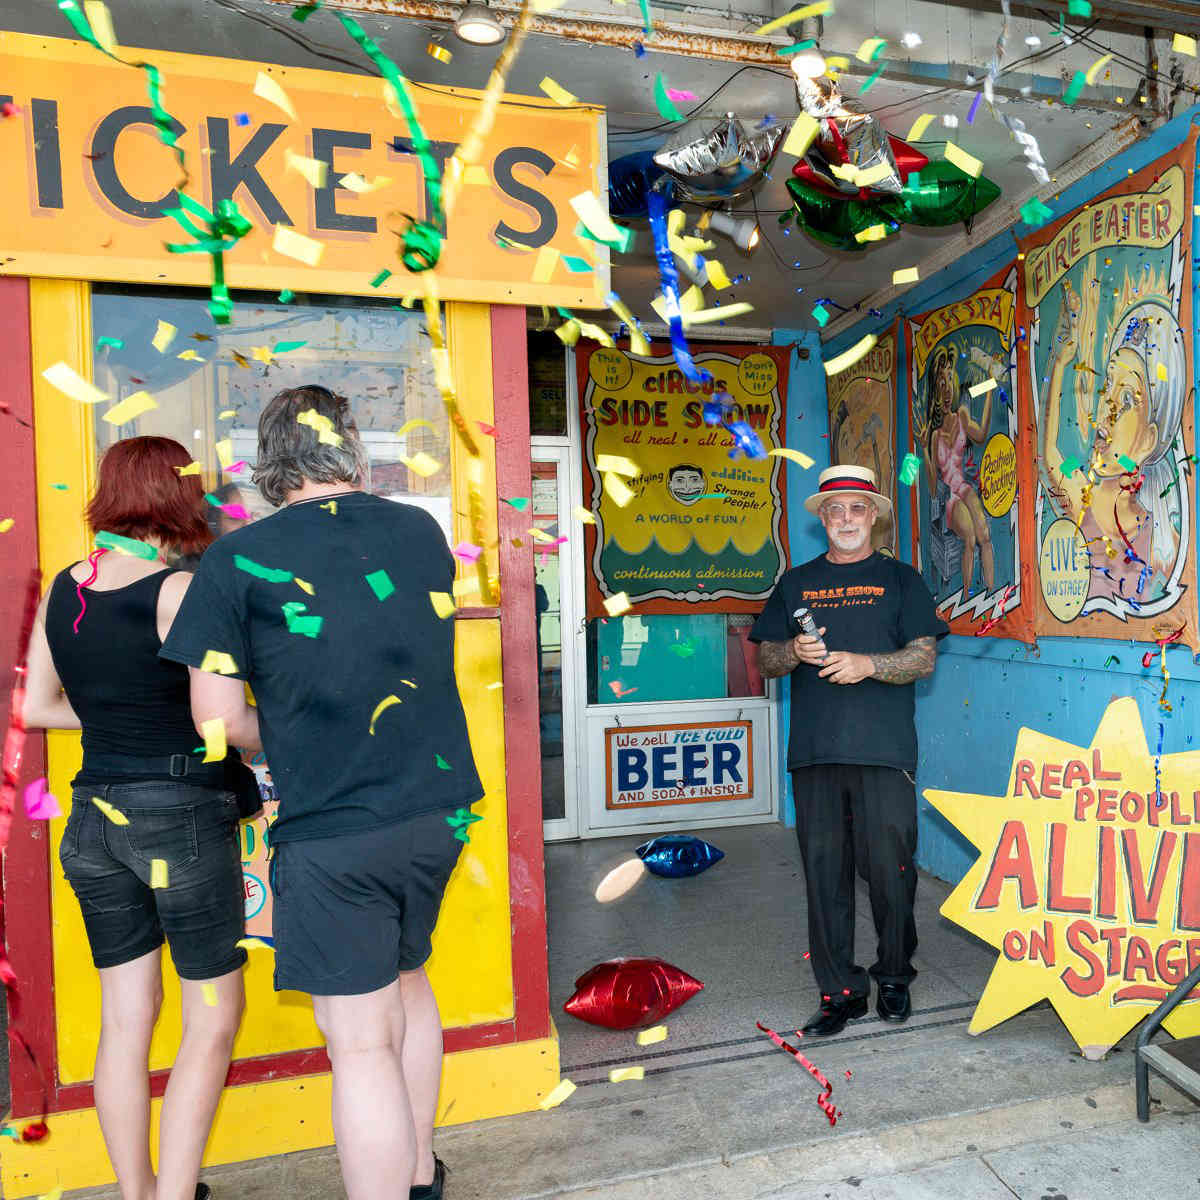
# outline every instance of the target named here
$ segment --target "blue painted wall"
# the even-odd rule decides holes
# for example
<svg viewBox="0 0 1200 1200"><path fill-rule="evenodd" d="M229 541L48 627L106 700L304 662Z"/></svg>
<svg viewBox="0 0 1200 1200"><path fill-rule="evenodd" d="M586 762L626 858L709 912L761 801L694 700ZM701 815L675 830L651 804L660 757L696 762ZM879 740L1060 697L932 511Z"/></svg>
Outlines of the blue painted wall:
<svg viewBox="0 0 1200 1200"><path fill-rule="evenodd" d="M920 745L918 796L927 788L999 794L1005 790L1018 731L1025 725L1082 745L1089 744L1104 709L1112 699L1132 695L1138 701L1151 752L1157 748L1161 726L1163 753L1179 752L1192 746L1200 700L1200 668L1185 648L1169 651L1171 714L1161 712L1157 704L1162 682L1157 663L1151 670L1140 667L1145 644L1100 639L1042 638L1035 649L1008 639L951 637L943 640L935 677L917 684L917 722ZM880 316L862 321L824 346L824 357L835 356L869 332L886 330L897 316L925 311L967 295L1016 254L1015 237L1028 231L1021 224L981 244L949 268L925 280L885 307ZM1191 108L1051 201L1056 214L1069 212L1181 143L1200 110ZM921 798L918 865L944 879L957 883L976 856L976 849ZM908 442L907 365L900 337L897 442L901 455ZM909 505L900 504L899 533L902 556L912 543ZM1193 256L1200 245L1200 219L1194 219Z"/></svg>

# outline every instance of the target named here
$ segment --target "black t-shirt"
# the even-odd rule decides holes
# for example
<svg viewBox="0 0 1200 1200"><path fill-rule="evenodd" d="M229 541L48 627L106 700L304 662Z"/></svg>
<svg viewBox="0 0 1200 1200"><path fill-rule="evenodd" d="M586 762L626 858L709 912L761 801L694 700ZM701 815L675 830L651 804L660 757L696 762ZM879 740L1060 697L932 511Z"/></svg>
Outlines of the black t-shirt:
<svg viewBox="0 0 1200 1200"><path fill-rule="evenodd" d="M877 553L852 564L834 564L824 554L784 573L748 635L752 641L786 642L801 631L792 614L800 607L810 608L818 627L824 627L827 650L863 653L895 652L920 636L944 637L949 629L936 613L933 598L919 574L908 565ZM868 678L854 685L835 684L819 676L819 667L800 664L791 674L791 722L787 769L827 763L889 766L910 771L916 770L917 746L914 718L914 684L897 685Z"/></svg>
<svg viewBox="0 0 1200 1200"><path fill-rule="evenodd" d="M298 503L219 539L207 549L161 652L164 657L199 668L210 650L232 655L238 677L249 682L257 702L263 746L281 804L272 842L362 832L421 813L468 805L483 795L454 673L454 621L437 617L429 593L451 591L454 563L437 522L421 509L356 492L336 496L336 510L325 500ZM321 617L316 637L306 636L304 618ZM365 577L383 571L374 581L381 592L394 588L382 601ZM261 567L279 573L279 583L258 576ZM376 707L389 696L399 697L376 714Z"/></svg>

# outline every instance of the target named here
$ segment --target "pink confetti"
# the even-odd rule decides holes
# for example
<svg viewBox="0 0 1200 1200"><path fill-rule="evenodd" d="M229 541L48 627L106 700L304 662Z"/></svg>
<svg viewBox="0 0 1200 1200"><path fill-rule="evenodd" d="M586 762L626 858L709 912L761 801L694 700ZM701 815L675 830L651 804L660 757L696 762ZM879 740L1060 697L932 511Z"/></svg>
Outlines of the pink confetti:
<svg viewBox="0 0 1200 1200"><path fill-rule="evenodd" d="M230 503L220 505L220 509L233 519L240 520L251 520L251 514L240 504Z"/></svg>
<svg viewBox="0 0 1200 1200"><path fill-rule="evenodd" d="M495 437L497 432L495 426L476 419L476 423L479 427L482 433L488 436Z"/></svg>
<svg viewBox="0 0 1200 1200"><path fill-rule="evenodd" d="M6 118L18 115L22 110L11 101L7 101L0 105L0 115Z"/></svg>
<svg viewBox="0 0 1200 1200"><path fill-rule="evenodd" d="M239 473L247 468L249 464L244 460L240 460L223 469L226 474L235 474Z"/></svg>
<svg viewBox="0 0 1200 1200"><path fill-rule="evenodd" d="M459 558L469 562L476 562L483 552L482 547L468 542L463 542L453 548L452 553Z"/></svg>
<svg viewBox="0 0 1200 1200"><path fill-rule="evenodd" d="M23 795L25 813L28 818L34 820L48 820L62 815L60 807L55 796L48 791L46 777L41 777L25 787Z"/></svg>
<svg viewBox="0 0 1200 1200"><path fill-rule="evenodd" d="M696 96L692 91L673 89L667 88L667 96L673 101L681 101L688 102L696 100Z"/></svg>

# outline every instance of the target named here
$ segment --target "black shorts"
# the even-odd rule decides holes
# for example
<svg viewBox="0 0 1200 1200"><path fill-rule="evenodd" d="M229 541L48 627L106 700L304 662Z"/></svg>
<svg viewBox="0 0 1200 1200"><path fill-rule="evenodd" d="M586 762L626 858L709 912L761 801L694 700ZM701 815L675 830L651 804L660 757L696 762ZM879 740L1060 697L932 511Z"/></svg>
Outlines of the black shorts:
<svg viewBox="0 0 1200 1200"><path fill-rule="evenodd" d="M275 988L317 995L357 995L375 991L393 982L399 972L415 970L427 961L445 889L463 847L446 821L447 811L436 811L367 831L328 838L299 839L275 846L269 875L274 898Z"/></svg>
<svg viewBox="0 0 1200 1200"><path fill-rule="evenodd" d="M98 969L119 966L162 946L165 936L179 977L191 980L215 979L243 965L247 953L235 943L244 936L244 896L238 829L238 808L231 792L166 780L76 786L60 847L62 868L80 903L94 963ZM150 888L152 863L157 858L166 863L167 887ZM115 824L90 799L95 795L126 816L128 825Z"/></svg>

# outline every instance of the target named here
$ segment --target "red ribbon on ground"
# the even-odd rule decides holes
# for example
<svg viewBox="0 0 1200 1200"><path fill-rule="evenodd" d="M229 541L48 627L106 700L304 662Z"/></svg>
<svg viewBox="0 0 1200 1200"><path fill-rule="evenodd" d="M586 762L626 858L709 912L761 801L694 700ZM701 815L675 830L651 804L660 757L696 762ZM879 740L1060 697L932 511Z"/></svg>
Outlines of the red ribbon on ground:
<svg viewBox="0 0 1200 1200"><path fill-rule="evenodd" d="M756 1022L757 1028L766 1034L773 1043L793 1056L825 1090L815 1101L825 1114L831 1127L836 1125L838 1117L842 1115L829 1098L832 1092L832 1084L823 1074L805 1055L785 1041L778 1033L760 1022Z"/></svg>

